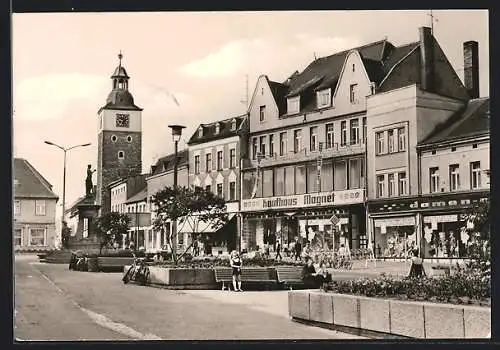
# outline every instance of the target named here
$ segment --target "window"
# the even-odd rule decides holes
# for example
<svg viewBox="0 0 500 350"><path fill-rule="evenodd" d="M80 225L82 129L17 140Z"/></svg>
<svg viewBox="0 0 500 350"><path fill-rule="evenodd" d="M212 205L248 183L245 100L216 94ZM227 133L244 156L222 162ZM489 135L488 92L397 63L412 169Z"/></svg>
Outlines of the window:
<svg viewBox="0 0 500 350"><path fill-rule="evenodd" d="M350 143L351 145L356 144L358 144L360 140L359 127L359 120L357 119L354 119L350 120Z"/></svg>
<svg viewBox="0 0 500 350"><path fill-rule="evenodd" d="M346 161L335 161L334 166L334 189L337 190L343 190L347 189L347 165Z"/></svg>
<svg viewBox="0 0 500 350"><path fill-rule="evenodd" d="M430 191L431 193L435 193L439 191L439 169L438 167L434 167L429 169L430 183Z"/></svg>
<svg viewBox="0 0 500 350"><path fill-rule="evenodd" d="M295 190L296 194L302 194L306 193L306 167L303 165L299 166L295 166Z"/></svg>
<svg viewBox="0 0 500 350"><path fill-rule="evenodd" d="M14 215L17 216L21 214L21 201L19 200L15 200L14 203Z"/></svg>
<svg viewBox="0 0 500 350"><path fill-rule="evenodd" d="M472 162L470 163L471 175L471 188L473 189L477 189L481 187L481 174L480 163L481 162L477 161L476 162Z"/></svg>
<svg viewBox="0 0 500 350"><path fill-rule="evenodd" d="M199 138L203 137L203 127L200 126L199 130L198 128L198 136Z"/></svg>
<svg viewBox="0 0 500 350"><path fill-rule="evenodd" d="M217 184L217 196L221 197L222 199L223 195L223 185L224 184L221 183Z"/></svg>
<svg viewBox="0 0 500 350"><path fill-rule="evenodd" d="M317 144L318 140L317 137L317 131L318 127L311 127L310 130L310 151L316 151L317 149Z"/></svg>
<svg viewBox="0 0 500 350"><path fill-rule="evenodd" d="M212 154L211 152L206 154L206 164L205 169L206 167L206 172L211 172L212 168Z"/></svg>
<svg viewBox="0 0 500 350"><path fill-rule="evenodd" d="M211 185L206 185L205 190L208 192L212 191L211 190Z"/></svg>
<svg viewBox="0 0 500 350"><path fill-rule="evenodd" d="M403 126L402 128L398 128L398 150L401 152L406 150L406 138L405 129Z"/></svg>
<svg viewBox="0 0 500 350"><path fill-rule="evenodd" d="M302 130L299 129L294 131L294 153L297 153L301 151L302 149Z"/></svg>
<svg viewBox="0 0 500 350"><path fill-rule="evenodd" d="M367 121L366 117L363 117L362 119L363 135L363 141L366 145L367 135Z"/></svg>
<svg viewBox="0 0 500 350"><path fill-rule="evenodd" d="M291 195L295 194L295 167L291 166L289 166L285 168L285 175L284 179L285 183L285 195Z"/></svg>
<svg viewBox="0 0 500 350"><path fill-rule="evenodd" d="M393 196L397 194L396 191L396 183L394 174L389 174L388 177L388 194L389 196Z"/></svg>
<svg viewBox="0 0 500 350"><path fill-rule="evenodd" d="M230 149L230 168L232 169L236 167L236 149L232 148L234 149Z"/></svg>
<svg viewBox="0 0 500 350"><path fill-rule="evenodd" d="M217 170L220 171L223 169L223 151L217 151Z"/></svg>
<svg viewBox="0 0 500 350"><path fill-rule="evenodd" d="M274 168L275 173L274 178L274 195L276 196L280 196L285 194L285 169L284 167Z"/></svg>
<svg viewBox="0 0 500 350"><path fill-rule="evenodd" d="M352 72L355 72L355 64L352 64Z"/></svg>
<svg viewBox="0 0 500 350"><path fill-rule="evenodd" d="M341 124L341 146L345 146L347 143L347 123L346 121L342 121Z"/></svg>
<svg viewBox="0 0 500 350"><path fill-rule="evenodd" d="M236 200L236 182L232 181L229 184L229 200Z"/></svg>
<svg viewBox="0 0 500 350"><path fill-rule="evenodd" d="M22 229L18 228L17 228L15 229L14 230L14 246L21 246L22 244Z"/></svg>
<svg viewBox="0 0 500 350"><path fill-rule="evenodd" d="M398 191L400 196L403 196L408 194L407 189L407 184L406 173L404 172L400 172L398 175Z"/></svg>
<svg viewBox="0 0 500 350"><path fill-rule="evenodd" d="M350 160L349 161L349 189L354 189L361 188L362 182L361 183L362 169L362 159L352 159Z"/></svg>
<svg viewBox="0 0 500 350"><path fill-rule="evenodd" d="M266 136L260 136L260 152L262 156L265 156L266 154Z"/></svg>
<svg viewBox="0 0 500 350"><path fill-rule="evenodd" d="M231 131L235 131L237 126L237 122L234 118L231 123Z"/></svg>
<svg viewBox="0 0 500 350"><path fill-rule="evenodd" d="M260 120L259 118L260 122L261 122L265 121L266 117L266 106L264 105L265 106L260 106Z"/></svg>
<svg viewBox="0 0 500 350"><path fill-rule="evenodd" d="M46 214L46 201L44 200L35 200L35 214L38 216L45 216Z"/></svg>
<svg viewBox="0 0 500 350"><path fill-rule="evenodd" d="M332 161L323 161L321 169L321 188L320 188L322 192L331 191L333 191L334 178L333 163Z"/></svg>
<svg viewBox="0 0 500 350"><path fill-rule="evenodd" d="M334 146L334 124L332 123L328 123L330 124L326 124L326 133L325 137L326 141L326 147L327 149L335 147Z"/></svg>
<svg viewBox="0 0 500 350"><path fill-rule="evenodd" d="M262 171L262 185L263 197L269 197L273 196L273 170L271 169L267 169Z"/></svg>
<svg viewBox="0 0 500 350"><path fill-rule="evenodd" d="M124 152L123 151L119 151L118 154L118 159L124 159Z"/></svg>
<svg viewBox="0 0 500 350"><path fill-rule="evenodd" d="M219 134L220 132L220 124L218 123L216 123L215 130L215 134Z"/></svg>
<svg viewBox="0 0 500 350"><path fill-rule="evenodd" d="M356 84L351 84L350 87L350 102L353 104L355 104L359 102L358 99L358 95L357 97L358 91L358 85Z"/></svg>
<svg viewBox="0 0 500 350"><path fill-rule="evenodd" d="M199 174L200 172L200 155L195 155L194 162L194 170L195 174Z"/></svg>
<svg viewBox="0 0 500 350"><path fill-rule="evenodd" d="M395 147L394 140L394 131L392 130L388 130L388 153L392 153L396 151L394 145Z"/></svg>
<svg viewBox="0 0 500 350"><path fill-rule="evenodd" d="M257 139L255 136L252 140L252 159L255 160L258 152L258 148Z"/></svg>
<svg viewBox="0 0 500 350"><path fill-rule="evenodd" d="M384 175L378 175L377 178L377 197L384 197L385 195L385 179Z"/></svg>
<svg viewBox="0 0 500 350"><path fill-rule="evenodd" d="M132 136L128 135L130 136L127 136L127 142L130 143L132 142Z"/></svg>
<svg viewBox="0 0 500 350"><path fill-rule="evenodd" d="M287 108L288 114L292 114L299 113L300 109L300 96L298 96L296 97L288 98L287 101Z"/></svg>
<svg viewBox="0 0 500 350"><path fill-rule="evenodd" d="M117 136L116 135L112 135L111 137L111 141L114 142L118 141L117 140Z"/></svg>
<svg viewBox="0 0 500 350"><path fill-rule="evenodd" d="M280 148L279 152L280 156L282 156L286 155L287 151L287 133L285 132L283 132L279 134L280 142Z"/></svg>
<svg viewBox="0 0 500 350"><path fill-rule="evenodd" d="M449 165L450 183L450 190L453 191L459 190L460 186L459 169L459 164Z"/></svg>
<svg viewBox="0 0 500 350"><path fill-rule="evenodd" d="M317 107L320 108L325 107L329 107L331 103L331 89L327 89L317 92Z"/></svg>
<svg viewBox="0 0 500 350"><path fill-rule="evenodd" d="M385 153L385 143L384 132L377 132L376 135L376 153L377 155Z"/></svg>
<svg viewBox="0 0 500 350"><path fill-rule="evenodd" d="M318 186L318 168L316 163L311 164L307 165L307 193L314 193L319 191Z"/></svg>
<svg viewBox="0 0 500 350"><path fill-rule="evenodd" d="M43 228L32 228L28 231L30 232L29 243L32 246L44 246L46 245L45 240L45 229Z"/></svg>
<svg viewBox="0 0 500 350"><path fill-rule="evenodd" d="M269 154L272 158L274 155L274 135L272 134L270 135L269 136Z"/></svg>

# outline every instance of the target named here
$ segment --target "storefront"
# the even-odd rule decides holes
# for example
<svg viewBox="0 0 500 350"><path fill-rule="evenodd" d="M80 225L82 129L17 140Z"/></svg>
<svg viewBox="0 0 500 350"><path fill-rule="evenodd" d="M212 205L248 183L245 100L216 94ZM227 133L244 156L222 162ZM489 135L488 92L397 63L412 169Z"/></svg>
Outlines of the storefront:
<svg viewBox="0 0 500 350"><path fill-rule="evenodd" d="M380 258L403 258L411 256L413 250L418 249L422 257L434 259L464 258L469 255L470 233L466 230L468 214L475 202L488 200L489 192L474 192L472 193L450 194L398 200L373 201L368 203L369 215L368 221L372 231L372 244L376 256Z"/></svg>
<svg viewBox="0 0 500 350"><path fill-rule="evenodd" d="M242 250L252 251L270 247L272 251L277 240L281 241L283 248L292 249L296 240L300 240L304 247L307 243L314 249L337 249L342 244L352 249L366 246L365 226L364 189L316 193L242 200L242 219L243 223L241 241Z"/></svg>

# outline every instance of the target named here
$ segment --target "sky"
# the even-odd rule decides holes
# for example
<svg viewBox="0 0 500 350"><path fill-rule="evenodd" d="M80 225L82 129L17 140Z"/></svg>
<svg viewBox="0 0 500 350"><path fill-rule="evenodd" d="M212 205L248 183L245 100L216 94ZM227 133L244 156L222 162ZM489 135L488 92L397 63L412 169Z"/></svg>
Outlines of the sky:
<svg viewBox="0 0 500 350"><path fill-rule="evenodd" d="M246 112L246 76L248 76L248 99L252 95L258 75L265 74L272 80L282 82L296 70L301 71L316 57L320 57L386 38L396 46L420 40L418 27L430 25L429 11L323 11L305 12L292 11L288 12L197 12L13 14L13 142L14 156L28 159L53 186L53 191L62 198L63 152L44 143L45 139L66 147L91 142L91 146L68 151L67 163L66 200L67 206L85 193L86 164L97 165L97 111L104 105L111 88L111 75L118 62L119 50L123 52L123 64L130 77L129 88L138 106L144 109L142 123L143 139L142 150L143 171L147 172L156 159L174 151L169 124L180 123L186 126L180 148L187 147L186 143L199 124L232 117ZM452 11L434 11L434 34L459 76L463 77L463 41L474 40L479 41L480 96L489 96L489 58L488 11L456 10ZM170 94L174 95L179 104L175 103Z"/></svg>

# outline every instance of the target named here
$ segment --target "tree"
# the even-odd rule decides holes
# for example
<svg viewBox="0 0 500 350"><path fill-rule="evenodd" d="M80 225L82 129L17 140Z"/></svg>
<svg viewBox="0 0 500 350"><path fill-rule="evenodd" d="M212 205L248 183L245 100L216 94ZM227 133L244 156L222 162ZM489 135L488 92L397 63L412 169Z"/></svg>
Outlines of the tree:
<svg viewBox="0 0 500 350"><path fill-rule="evenodd" d="M125 214L114 212L109 212L96 219L95 225L96 233L99 238L100 244L100 254L105 246L109 246L113 244L119 240L117 239L122 237L122 234L126 234L129 228L130 218Z"/></svg>
<svg viewBox="0 0 500 350"><path fill-rule="evenodd" d="M480 201L473 204L472 208L467 214L465 218L465 226L470 236L470 254L472 258L482 260L489 260L490 258L489 246L490 240L490 205L489 201Z"/></svg>
<svg viewBox="0 0 500 350"><path fill-rule="evenodd" d="M177 242L177 233L187 227L191 233L201 233L210 227L215 230L223 226L228 220L225 201L211 192L201 187L180 187L174 188L170 187L166 187L152 196L152 202L154 206L156 215L153 224L155 230L167 233L168 246L173 247L173 242ZM168 222L178 221L177 232L167 232L165 228ZM175 264L188 251L192 244L192 242L181 255L173 254L172 257ZM200 230L199 223L204 223L205 228ZM173 248L171 252L176 252Z"/></svg>

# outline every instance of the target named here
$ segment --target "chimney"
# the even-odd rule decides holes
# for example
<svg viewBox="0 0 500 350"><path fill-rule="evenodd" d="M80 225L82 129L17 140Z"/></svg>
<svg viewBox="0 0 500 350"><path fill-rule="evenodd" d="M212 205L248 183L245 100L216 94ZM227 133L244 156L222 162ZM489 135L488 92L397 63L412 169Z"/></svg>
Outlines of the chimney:
<svg viewBox="0 0 500 350"><path fill-rule="evenodd" d="M419 31L420 33L421 66L420 68L421 80L421 89L430 92L434 92L434 80L435 76L434 61L434 40L433 36L429 27L421 27Z"/></svg>
<svg viewBox="0 0 500 350"><path fill-rule="evenodd" d="M479 69L478 46L478 41L468 41L463 43L464 63L464 84L466 88L471 99L479 98Z"/></svg>

